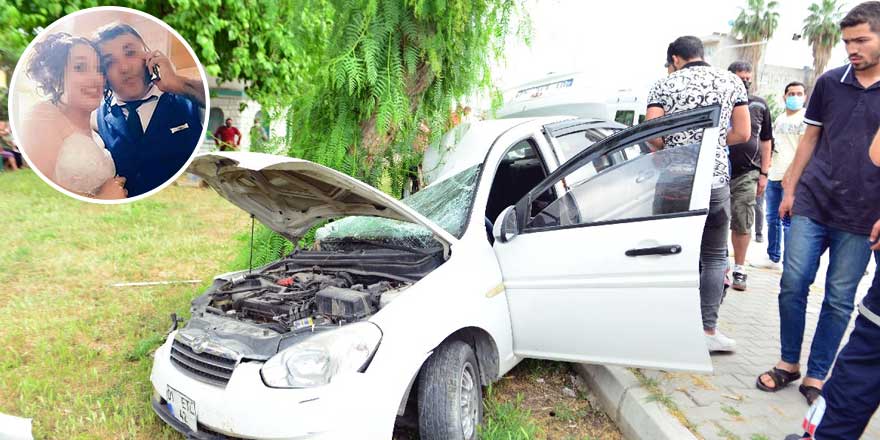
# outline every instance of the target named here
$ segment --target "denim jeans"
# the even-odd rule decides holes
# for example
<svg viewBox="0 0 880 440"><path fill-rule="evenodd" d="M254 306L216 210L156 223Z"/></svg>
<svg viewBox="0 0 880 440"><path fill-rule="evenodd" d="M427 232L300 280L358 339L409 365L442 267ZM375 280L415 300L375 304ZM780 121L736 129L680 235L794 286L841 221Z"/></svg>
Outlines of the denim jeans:
<svg viewBox="0 0 880 440"><path fill-rule="evenodd" d="M787 237L791 222L791 218L779 218L778 211L784 194L781 181L769 181L765 192L766 204L766 214L768 234L767 241L767 251L769 259L774 262L779 262L781 258L781 247L783 239L783 231L785 237Z"/></svg>
<svg viewBox="0 0 880 440"><path fill-rule="evenodd" d="M833 361L853 310L856 290L870 259L871 253L867 236L850 233L828 227L809 218L795 215L792 219L790 233L786 243L779 297L778 297L781 331L781 359L789 363L799 363L805 328L805 317L809 288L815 279L821 255L828 249L830 258L826 278L825 294L811 346L806 376L824 381Z"/></svg>
<svg viewBox="0 0 880 440"><path fill-rule="evenodd" d="M824 439L855 439L860 438L880 404L880 350L877 345L880 340L880 325L869 320L866 316L859 314L849 340L839 354L831 377L823 388L822 393L827 405L823 416L818 424L814 437ZM865 298L865 304L880 304L880 266L878 266L871 286ZM880 261L880 251L875 251L875 260Z"/></svg>
<svg viewBox="0 0 880 440"><path fill-rule="evenodd" d="M727 246L728 240L731 210L730 205L730 190L729 186L711 190L710 207L702 237L700 255L700 292L702 320L704 329L715 329L717 325L718 313L724 292L724 278L728 263Z"/></svg>

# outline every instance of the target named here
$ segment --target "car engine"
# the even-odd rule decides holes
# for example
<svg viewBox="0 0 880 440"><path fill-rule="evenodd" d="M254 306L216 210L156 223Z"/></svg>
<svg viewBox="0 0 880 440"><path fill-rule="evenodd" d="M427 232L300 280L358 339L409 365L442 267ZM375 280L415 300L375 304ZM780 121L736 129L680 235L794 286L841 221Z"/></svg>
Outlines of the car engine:
<svg viewBox="0 0 880 440"><path fill-rule="evenodd" d="M301 268L291 271L284 267L267 269L226 280L215 286L205 310L231 318L257 324L264 324L282 333L323 324L344 324L366 318L380 309L383 295L407 287L410 283L371 275L358 275L343 271L326 271L317 266L305 269Z"/></svg>

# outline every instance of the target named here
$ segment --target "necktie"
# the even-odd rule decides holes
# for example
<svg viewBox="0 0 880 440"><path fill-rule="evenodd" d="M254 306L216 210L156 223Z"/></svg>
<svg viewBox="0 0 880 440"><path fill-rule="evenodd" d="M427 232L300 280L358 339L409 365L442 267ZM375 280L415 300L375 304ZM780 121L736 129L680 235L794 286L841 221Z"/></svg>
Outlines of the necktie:
<svg viewBox="0 0 880 440"><path fill-rule="evenodd" d="M156 98L155 96L151 96L145 99L126 102L124 105L128 112L128 116L126 122L127 129L130 136L134 139L140 138L144 133L144 129L141 123L139 115L136 110L144 103Z"/></svg>

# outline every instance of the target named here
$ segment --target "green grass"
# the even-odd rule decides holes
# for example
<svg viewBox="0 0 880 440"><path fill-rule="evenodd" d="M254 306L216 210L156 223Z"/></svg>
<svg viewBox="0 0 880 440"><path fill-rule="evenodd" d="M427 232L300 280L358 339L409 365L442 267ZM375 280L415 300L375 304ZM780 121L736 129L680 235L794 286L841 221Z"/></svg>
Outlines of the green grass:
<svg viewBox="0 0 880 440"><path fill-rule="evenodd" d="M250 227L248 215L219 197L212 190L171 186L148 199L125 205L105 206L84 203L57 193L28 170L11 173L0 173L0 211L4 224L3 245L0 250L0 348L0 412L32 419L36 439L161 439L180 438L155 417L148 403L152 391L149 379L153 351L161 342L170 323L168 314L174 312L186 317L190 300L205 288L213 275L226 270L242 245L232 237ZM205 279L204 285L179 284L143 287L110 287L115 282Z"/></svg>
<svg viewBox="0 0 880 440"><path fill-rule="evenodd" d="M522 361L522 368L528 371L528 374L531 379L545 378L550 375L568 371L568 364L561 362L532 359L526 359Z"/></svg>
<svg viewBox="0 0 880 440"><path fill-rule="evenodd" d="M726 405L721 405L721 410L727 414L736 417L740 417L741 413L736 409L730 406Z"/></svg>
<svg viewBox="0 0 880 440"><path fill-rule="evenodd" d="M530 411L521 407L524 397L520 393L514 402L500 402L494 398L492 386L487 389L484 401L484 420L479 432L481 440L529 440L537 438L541 429L532 420Z"/></svg>
<svg viewBox="0 0 880 440"><path fill-rule="evenodd" d="M726 440L740 440L740 437L735 434L726 428L725 428L716 423L715 424L718 429L718 436Z"/></svg>
<svg viewBox="0 0 880 440"><path fill-rule="evenodd" d="M696 425L688 419L671 397L662 390L658 381L652 378L647 377L638 369L629 369L636 377L640 384L649 394L647 400L650 402L656 402L664 406L669 413L674 417L684 426L693 433L696 433Z"/></svg>

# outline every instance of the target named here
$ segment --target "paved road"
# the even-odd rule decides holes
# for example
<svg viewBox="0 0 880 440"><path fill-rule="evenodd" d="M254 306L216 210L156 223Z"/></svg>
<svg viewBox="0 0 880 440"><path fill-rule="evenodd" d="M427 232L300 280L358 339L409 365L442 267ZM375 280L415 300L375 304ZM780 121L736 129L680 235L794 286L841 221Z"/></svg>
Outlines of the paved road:
<svg viewBox="0 0 880 440"><path fill-rule="evenodd" d="M729 291L720 312L720 327L724 333L737 340L739 345L737 352L729 355L713 355L714 375L704 375L643 370L647 376L657 379L662 389L671 397L700 435L706 439L780 440L787 434L800 432L800 424L808 407L797 389L798 382L775 394L758 391L754 384L757 376L776 363L779 356L779 323L777 299L780 272L749 268L749 289L745 292ZM802 362L805 363L823 297L824 271L827 266L827 253L823 258L822 273L813 287L808 304L807 323ZM873 418L863 439L880 440L880 411ZM857 295L860 299L867 291L874 269L873 261L870 265L871 274L863 279ZM765 249L764 245L752 242L748 257L761 258Z"/></svg>

